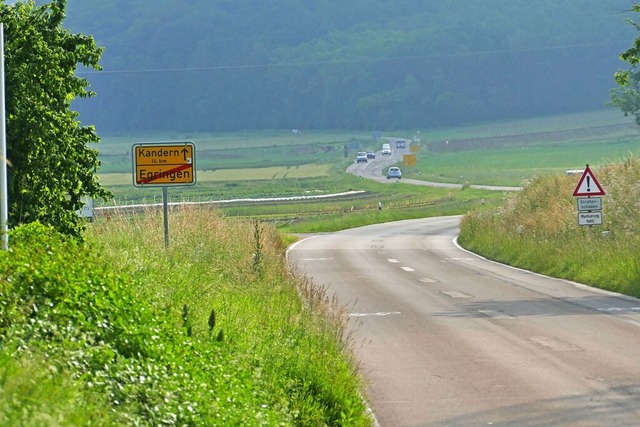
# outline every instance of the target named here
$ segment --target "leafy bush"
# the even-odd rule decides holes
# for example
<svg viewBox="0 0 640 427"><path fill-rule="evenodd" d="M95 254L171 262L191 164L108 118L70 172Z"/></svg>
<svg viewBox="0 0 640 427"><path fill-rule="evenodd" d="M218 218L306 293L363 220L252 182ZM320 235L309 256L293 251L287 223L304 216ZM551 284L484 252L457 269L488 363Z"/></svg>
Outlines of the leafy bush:
<svg viewBox="0 0 640 427"><path fill-rule="evenodd" d="M36 2L32 1L0 3L0 16L6 32L5 52L6 68L6 114L8 146L6 156L11 165L11 172L8 176L9 226L37 221L48 224L66 234L80 237L85 223L74 211L83 208L85 196L96 198L110 198L111 193L103 187L97 176L99 165L98 152L88 145L100 141L93 126L83 126L77 118L78 113L71 110L71 103L74 99L94 96L87 79L77 76L75 72L79 64L95 69L100 69L99 60L103 49L97 46L92 36L70 33L63 25L67 1Z"/></svg>

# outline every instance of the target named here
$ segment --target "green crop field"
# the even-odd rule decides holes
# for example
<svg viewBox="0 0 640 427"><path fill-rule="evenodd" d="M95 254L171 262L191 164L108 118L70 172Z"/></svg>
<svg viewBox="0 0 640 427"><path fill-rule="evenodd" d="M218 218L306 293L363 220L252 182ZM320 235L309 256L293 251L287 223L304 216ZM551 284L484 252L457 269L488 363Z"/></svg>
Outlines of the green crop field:
<svg viewBox="0 0 640 427"><path fill-rule="evenodd" d="M103 184L114 193L114 199L107 205L121 205L142 203L158 203L162 197L160 188L134 188L132 182L131 148L134 143L162 141L193 141L196 146L197 181L195 186L169 188L171 202L207 202L224 201L223 210L231 215L268 218L286 218L290 223L300 216L334 215L342 220L354 212L365 212L380 201L410 216L419 216L421 211L413 207L447 204L446 212L463 213L472 205L497 203L503 196L487 191L473 195L476 201L453 190L418 188L401 184L392 186L365 181L344 172L358 151L370 149L378 150L381 142L366 131L307 132L293 135L290 131L266 131L245 133L181 135L173 134L121 137L105 137L99 147L103 167L100 174ZM413 140L417 162L411 167L400 164L404 177L429 181L477 185L520 186L537 176L556 174L590 165L596 167L618 162L638 153L640 142L637 126L631 120L612 110L594 112L452 128L381 133L383 137L398 137ZM333 199L316 199L253 203L228 203L234 199L303 197L358 191L357 196L344 196Z"/></svg>
<svg viewBox="0 0 640 427"><path fill-rule="evenodd" d="M374 147L376 142L364 133L317 132L293 135L289 132L272 132L229 135L225 134L215 135L176 135L172 134L123 137L104 137L99 147L100 159L102 163L101 174L114 173L131 173L132 167L131 148L133 144L142 142L191 141L196 145L197 170L202 171L210 171L236 169L249 169L279 166L291 167L307 164L333 164L349 156L349 152Z"/></svg>
<svg viewBox="0 0 640 427"><path fill-rule="evenodd" d="M614 138L597 142L561 142L551 145L535 145L516 147L504 147L495 149L432 153L427 151L419 153L416 167L402 169L405 177L430 181L492 185L519 186L536 176L559 173L582 168L589 164L597 167L619 162L631 155L637 154L640 149L640 136L634 137Z"/></svg>
<svg viewBox="0 0 640 427"><path fill-rule="evenodd" d="M197 178L198 182L222 182L255 180L278 180L290 178L307 178L328 176L332 172L333 166L329 164L303 164L303 165L248 168L205 170L198 171ZM106 187L125 185L132 185L133 179L132 172L127 173L106 173L100 175L101 181Z"/></svg>
<svg viewBox="0 0 640 427"><path fill-rule="evenodd" d="M520 186L537 176L560 173L582 168L587 164L597 167L620 162L624 159L637 154L640 149L640 136L638 128L632 120L612 110L543 118L537 118L505 123L482 124L477 126L434 130L421 133L416 167L403 167L404 177L429 181L491 185Z"/></svg>
<svg viewBox="0 0 640 427"><path fill-rule="evenodd" d="M565 132L569 133L587 129L607 128L621 126L628 129L634 127L632 119L613 109L606 109L596 111L545 117L537 117L505 122L495 122L449 128L433 129L426 130L426 134L430 140L437 141L505 137L524 135Z"/></svg>

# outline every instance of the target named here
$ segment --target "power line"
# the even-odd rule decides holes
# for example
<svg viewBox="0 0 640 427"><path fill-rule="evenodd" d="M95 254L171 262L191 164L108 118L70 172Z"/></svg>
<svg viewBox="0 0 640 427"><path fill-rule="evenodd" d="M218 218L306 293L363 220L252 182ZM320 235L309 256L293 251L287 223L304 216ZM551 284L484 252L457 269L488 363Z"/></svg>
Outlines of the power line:
<svg viewBox="0 0 640 427"><path fill-rule="evenodd" d="M169 73L182 72L213 71L259 69L297 67L375 63L395 61L403 61L433 59L456 58L526 53L558 51L572 49L578 49L602 47L628 43L628 41L617 40L608 42L588 43L535 47L523 49L505 49L435 54L402 56L383 58L365 58L349 60L306 61L298 62L287 62L264 64L246 64L199 67L177 67L109 70L93 71L78 71L77 74L88 75L119 74Z"/></svg>

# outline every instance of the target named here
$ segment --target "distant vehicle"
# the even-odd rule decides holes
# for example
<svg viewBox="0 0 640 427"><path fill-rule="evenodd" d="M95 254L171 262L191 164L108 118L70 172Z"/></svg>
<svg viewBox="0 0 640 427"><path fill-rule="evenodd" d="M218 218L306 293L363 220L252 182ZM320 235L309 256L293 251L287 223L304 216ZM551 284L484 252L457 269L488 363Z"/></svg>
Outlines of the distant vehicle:
<svg viewBox="0 0 640 427"><path fill-rule="evenodd" d="M359 163L363 162L366 163L368 162L367 157L367 153L365 152L358 152L356 158L356 162Z"/></svg>
<svg viewBox="0 0 640 427"><path fill-rule="evenodd" d="M405 140L403 139L397 139L396 142L396 148L400 149L400 148L404 149L405 147Z"/></svg>
<svg viewBox="0 0 640 427"><path fill-rule="evenodd" d="M390 155L392 154L391 150L390 145L389 143L385 143L382 145L382 149L381 154L384 155Z"/></svg>
<svg viewBox="0 0 640 427"><path fill-rule="evenodd" d="M372 151L367 151L366 154L368 159L375 159L375 153Z"/></svg>
<svg viewBox="0 0 640 427"><path fill-rule="evenodd" d="M399 167L390 167L387 172L387 179L396 178L400 180L402 175Z"/></svg>

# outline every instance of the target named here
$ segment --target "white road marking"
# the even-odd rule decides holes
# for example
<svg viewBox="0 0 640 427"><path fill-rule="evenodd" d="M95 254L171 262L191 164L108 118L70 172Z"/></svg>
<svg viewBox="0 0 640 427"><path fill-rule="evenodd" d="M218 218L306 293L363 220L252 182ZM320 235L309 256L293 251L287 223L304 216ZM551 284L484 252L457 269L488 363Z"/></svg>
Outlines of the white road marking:
<svg viewBox="0 0 640 427"><path fill-rule="evenodd" d="M400 262L396 259L388 259L388 262L393 263L398 263Z"/></svg>
<svg viewBox="0 0 640 427"><path fill-rule="evenodd" d="M429 278L420 278L419 281L425 283L437 283L437 280Z"/></svg>
<svg viewBox="0 0 640 427"><path fill-rule="evenodd" d="M405 271L410 272L414 272L415 270L409 267L405 267L407 266L403 267L400 267Z"/></svg>
<svg viewBox="0 0 640 427"><path fill-rule="evenodd" d="M444 290L446 291L441 291L441 293L448 296L452 298L472 298L473 296L467 293L459 291L453 290Z"/></svg>
<svg viewBox="0 0 640 427"><path fill-rule="evenodd" d="M356 317L380 316L386 316L396 314L401 314L401 312L400 312L394 311L396 312L384 312L364 313L350 313L349 316Z"/></svg>
<svg viewBox="0 0 640 427"><path fill-rule="evenodd" d="M598 311L614 312L631 311L640 311L640 307L618 308L620 307L610 307L608 308L599 308Z"/></svg>

